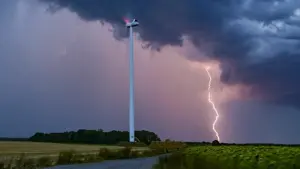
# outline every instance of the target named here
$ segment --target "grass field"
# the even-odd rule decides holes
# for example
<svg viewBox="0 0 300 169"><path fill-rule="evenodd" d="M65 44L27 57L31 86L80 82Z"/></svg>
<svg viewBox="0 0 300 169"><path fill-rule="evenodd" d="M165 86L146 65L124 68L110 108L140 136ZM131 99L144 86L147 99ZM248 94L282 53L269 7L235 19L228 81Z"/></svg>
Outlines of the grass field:
<svg viewBox="0 0 300 169"><path fill-rule="evenodd" d="M62 151L74 150L74 151L82 153L89 153L98 152L100 148L107 148L111 150L117 150L122 148L124 148L120 146L102 145L93 145L71 144L67 144L51 143L29 142L20 142L4 141L0 141L0 157L6 157L17 156L24 153L28 156L56 156ZM143 150L147 149L147 147L136 147L135 150Z"/></svg>
<svg viewBox="0 0 300 169"><path fill-rule="evenodd" d="M187 151L188 154L201 156L206 157L207 160L211 160L211 162L217 162L225 168L235 168L239 168L239 169L252 167L253 168L283 168L281 169L288 168L296 168L300 167L300 147L289 147L267 146L208 146L206 147L198 147L192 148Z"/></svg>
<svg viewBox="0 0 300 169"><path fill-rule="evenodd" d="M300 147L270 146L238 146L202 146L192 147L187 149L182 153L175 154L170 156L168 160L160 160L160 166L169 166L164 169L178 169L183 166L186 169L193 169L199 165L202 169L252 169L256 168L263 169L300 169Z"/></svg>

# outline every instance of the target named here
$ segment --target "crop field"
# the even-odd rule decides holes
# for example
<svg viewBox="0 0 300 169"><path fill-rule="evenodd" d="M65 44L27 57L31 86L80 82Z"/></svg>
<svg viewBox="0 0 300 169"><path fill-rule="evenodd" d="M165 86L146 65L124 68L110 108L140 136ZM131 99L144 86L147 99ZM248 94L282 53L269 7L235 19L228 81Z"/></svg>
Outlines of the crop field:
<svg viewBox="0 0 300 169"><path fill-rule="evenodd" d="M211 168L234 169L250 169L254 168L265 169L293 169L300 168L300 147L269 146L200 146L187 149L184 154L186 154L185 159L198 159L199 163L207 164L207 167L203 166L203 168Z"/></svg>
<svg viewBox="0 0 300 169"><path fill-rule="evenodd" d="M27 157L28 156L56 156L62 151L75 150L73 151L84 153L90 153L97 152L102 148L107 148L111 150L117 150L122 148L121 146L105 145L93 145L71 144L67 144L51 143L29 142L16 142L4 141L0 141L0 157L4 157L19 156L19 155L25 153ZM146 147L137 147L133 149L140 150L146 149Z"/></svg>

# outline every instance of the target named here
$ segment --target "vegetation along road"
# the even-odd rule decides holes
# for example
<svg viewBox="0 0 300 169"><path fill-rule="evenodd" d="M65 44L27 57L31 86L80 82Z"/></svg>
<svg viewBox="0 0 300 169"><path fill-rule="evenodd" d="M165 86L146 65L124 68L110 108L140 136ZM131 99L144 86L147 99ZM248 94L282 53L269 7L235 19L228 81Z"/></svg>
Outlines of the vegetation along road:
<svg viewBox="0 0 300 169"><path fill-rule="evenodd" d="M150 157L133 159L124 160L120 160L106 161L99 163L91 163L85 164L71 165L67 165L57 166L49 168L47 169L152 169L152 166L157 163L158 157L158 156L154 157Z"/></svg>

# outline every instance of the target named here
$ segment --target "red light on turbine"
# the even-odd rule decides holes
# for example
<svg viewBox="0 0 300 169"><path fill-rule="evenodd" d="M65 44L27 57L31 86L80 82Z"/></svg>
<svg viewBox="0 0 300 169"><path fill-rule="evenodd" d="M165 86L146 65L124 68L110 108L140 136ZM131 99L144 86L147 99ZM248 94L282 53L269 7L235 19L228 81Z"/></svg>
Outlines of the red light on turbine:
<svg viewBox="0 0 300 169"><path fill-rule="evenodd" d="M125 23L129 23L130 22L128 18L124 17L123 19Z"/></svg>

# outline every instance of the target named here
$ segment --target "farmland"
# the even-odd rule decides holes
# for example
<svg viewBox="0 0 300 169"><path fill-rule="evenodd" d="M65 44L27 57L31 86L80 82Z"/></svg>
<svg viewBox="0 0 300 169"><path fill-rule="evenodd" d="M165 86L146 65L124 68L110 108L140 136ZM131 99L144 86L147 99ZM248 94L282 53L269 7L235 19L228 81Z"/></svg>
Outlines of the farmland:
<svg viewBox="0 0 300 169"><path fill-rule="evenodd" d="M19 155L25 153L27 157L28 156L34 156L32 157L48 155L49 156L56 156L62 151L66 151L73 150L77 152L84 153L89 153L98 152L100 148L106 148L112 150L117 150L122 148L121 146L105 145L95 145L73 144L67 144L51 143L29 142L21 142L5 141L1 141L0 144L0 157L4 157L19 156ZM145 149L145 147L143 148L139 148L137 147L133 149Z"/></svg>
<svg viewBox="0 0 300 169"><path fill-rule="evenodd" d="M128 159L130 158L145 157L156 155L154 151L151 150L147 147L126 146L108 145L99 145L69 144L52 143L32 142L26 142L0 141L0 169L19 168L25 169L34 168L40 168L52 166L56 165L71 164L84 163L97 162L101 162L105 160Z"/></svg>
<svg viewBox="0 0 300 169"><path fill-rule="evenodd" d="M241 146L237 145L233 146L226 146L203 146L191 147L180 153L176 153L170 156L168 160L161 159L158 166L165 166L165 169L176 169L182 167L186 169L193 169L198 166L202 169L250 169L254 168L265 169L295 169L300 168L300 147L270 146Z"/></svg>

